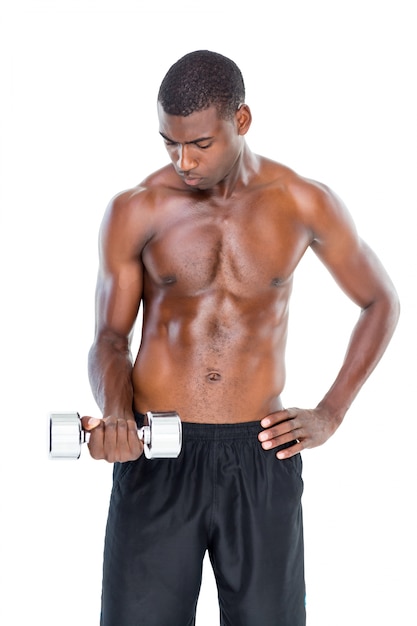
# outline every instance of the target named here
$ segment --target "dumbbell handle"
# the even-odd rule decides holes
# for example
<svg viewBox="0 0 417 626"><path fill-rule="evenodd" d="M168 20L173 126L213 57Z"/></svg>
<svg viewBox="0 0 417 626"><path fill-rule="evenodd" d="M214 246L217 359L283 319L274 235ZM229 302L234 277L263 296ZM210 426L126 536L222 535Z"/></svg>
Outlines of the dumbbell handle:
<svg viewBox="0 0 417 626"><path fill-rule="evenodd" d="M163 458L175 458L180 455L182 443L182 435L181 420L176 412L155 412L147 411L145 420L146 424L138 430L138 436L143 443L145 455L148 459ZM50 415L50 431L49 454L52 459L76 459L80 457L82 444L89 441L91 433L83 429L79 413L60 413Z"/></svg>

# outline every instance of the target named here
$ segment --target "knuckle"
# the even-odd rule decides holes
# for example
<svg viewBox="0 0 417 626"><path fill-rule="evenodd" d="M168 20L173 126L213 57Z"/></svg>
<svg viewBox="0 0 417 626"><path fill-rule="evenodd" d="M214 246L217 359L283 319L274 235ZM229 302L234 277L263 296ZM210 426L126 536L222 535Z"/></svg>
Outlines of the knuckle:
<svg viewBox="0 0 417 626"><path fill-rule="evenodd" d="M105 425L105 436L113 436L116 432L117 427L117 423L112 421L111 422L107 422Z"/></svg>

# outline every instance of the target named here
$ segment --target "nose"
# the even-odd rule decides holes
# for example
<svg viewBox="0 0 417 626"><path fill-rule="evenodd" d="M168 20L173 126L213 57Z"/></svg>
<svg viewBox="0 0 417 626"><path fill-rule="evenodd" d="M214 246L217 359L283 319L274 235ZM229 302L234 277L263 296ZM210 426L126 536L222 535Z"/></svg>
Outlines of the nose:
<svg viewBox="0 0 417 626"><path fill-rule="evenodd" d="M178 154L177 165L180 171L187 172L195 168L198 164L195 158L192 153L193 151L193 147L189 145L180 145L178 149Z"/></svg>

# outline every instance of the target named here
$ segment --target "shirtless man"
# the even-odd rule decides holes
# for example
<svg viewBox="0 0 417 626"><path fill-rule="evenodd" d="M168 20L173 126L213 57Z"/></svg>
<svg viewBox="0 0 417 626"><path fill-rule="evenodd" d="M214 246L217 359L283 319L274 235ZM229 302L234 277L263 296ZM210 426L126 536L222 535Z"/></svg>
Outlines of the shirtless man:
<svg viewBox="0 0 417 626"><path fill-rule="evenodd" d="M184 56L170 69L162 83L158 98L159 130L172 162L137 186L114 197L108 208L101 228L95 340L89 356L90 381L104 419L83 418L84 427L91 430L90 451L93 457L115 463L113 487L106 535L101 626L191 626L194 622L204 554L208 550L218 585L221 625L226 626L304 626L305 618L303 556L301 450L322 445L338 428L359 390L380 359L397 324L399 306L395 289L376 256L360 238L344 205L327 187L301 177L286 167L251 152L245 138L252 122L241 74L235 63L216 53L201 51ZM280 398L285 382L284 360L290 294L295 267L310 246L361 311L342 365L330 390L314 409L284 408ZM136 428L147 411L178 411L183 423L183 449L178 459L145 461ZM143 306L143 328L139 352L132 366L130 340L141 302Z"/></svg>

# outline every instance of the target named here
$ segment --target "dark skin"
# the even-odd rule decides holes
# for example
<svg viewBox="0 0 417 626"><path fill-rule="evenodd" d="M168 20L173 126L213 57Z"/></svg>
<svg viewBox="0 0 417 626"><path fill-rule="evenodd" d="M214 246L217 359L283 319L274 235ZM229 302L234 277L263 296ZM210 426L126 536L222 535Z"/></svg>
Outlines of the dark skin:
<svg viewBox="0 0 417 626"><path fill-rule="evenodd" d="M100 234L100 267L97 285L96 336L88 358L91 387L104 419L83 418L83 426L91 432L89 447L93 458L121 462L137 459L142 453L131 406L142 412L176 410L184 422L229 423L259 420L263 428L258 436L264 450L295 442L288 448L276 453L280 460L325 443L335 432L360 389L379 361L395 329L399 313L398 299L391 281L375 254L360 238L344 204L325 186L301 177L285 167L251 152L245 138L251 123L250 108L243 104L231 119L221 119L214 107L184 117L167 115L159 106L160 131L172 163L147 178L140 186L115 196L106 211ZM314 409L284 408L280 398L285 382L285 350L289 304L294 270L309 246L360 310L342 366L328 392ZM141 346L133 363L130 352L130 340L141 302L145 305Z"/></svg>

